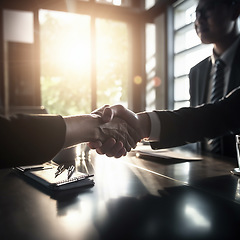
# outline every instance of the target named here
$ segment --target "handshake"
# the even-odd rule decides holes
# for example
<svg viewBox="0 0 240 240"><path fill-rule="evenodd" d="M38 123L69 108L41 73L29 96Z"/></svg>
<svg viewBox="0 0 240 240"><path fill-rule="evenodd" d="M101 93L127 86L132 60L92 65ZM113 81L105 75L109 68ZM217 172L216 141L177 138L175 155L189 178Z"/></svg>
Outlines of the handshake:
<svg viewBox="0 0 240 240"><path fill-rule="evenodd" d="M98 154L105 154L109 157L114 157L118 158L127 154L131 149L136 147L136 144L144 138L149 137L150 131L150 120L147 113L138 113L136 114L130 110L126 108L121 105L116 105L110 106L105 104L104 106L96 110L91 113L92 116L100 119L99 130L99 140L95 141L90 141L88 145L92 149L96 149Z"/></svg>
<svg viewBox="0 0 240 240"><path fill-rule="evenodd" d="M100 154L105 154L110 157L121 157L131 150L131 148L135 148L137 143L143 139L148 138L152 141L151 146L154 149L167 148L174 147L196 142L214 138L221 136L232 134L239 134L240 128L240 124L239 117L240 111L237 111L240 100L240 87L238 87L227 96L218 102L206 104L196 107L181 108L177 110L160 110L156 111L135 113L120 105L116 105L110 106L106 105L94 111L90 114L64 118L67 127L64 147L66 147L83 142L88 142L90 148L95 149Z"/></svg>

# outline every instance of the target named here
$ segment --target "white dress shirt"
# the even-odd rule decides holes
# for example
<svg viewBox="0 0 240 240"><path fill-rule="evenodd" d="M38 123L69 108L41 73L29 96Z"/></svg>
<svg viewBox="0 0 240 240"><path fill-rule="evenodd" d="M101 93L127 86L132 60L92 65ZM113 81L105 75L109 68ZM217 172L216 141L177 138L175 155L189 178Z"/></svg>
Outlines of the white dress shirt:
<svg viewBox="0 0 240 240"><path fill-rule="evenodd" d="M232 63L235 56L236 50L239 44L240 40L240 35L231 46L220 56L216 56L216 55L213 50L213 53L211 57L212 64L212 68L210 74L209 85L207 102L210 102L211 93L213 81L214 71L214 67L215 61L219 58L225 63L224 74L224 96L226 95L229 83L230 76L232 67Z"/></svg>

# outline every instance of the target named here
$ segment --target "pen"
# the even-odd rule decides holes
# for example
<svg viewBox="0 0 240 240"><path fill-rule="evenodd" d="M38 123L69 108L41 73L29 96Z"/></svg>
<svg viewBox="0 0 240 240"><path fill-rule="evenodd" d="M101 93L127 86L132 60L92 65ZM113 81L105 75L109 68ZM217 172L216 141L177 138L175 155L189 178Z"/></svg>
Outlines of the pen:
<svg viewBox="0 0 240 240"><path fill-rule="evenodd" d="M74 172L75 168L72 164L68 169L68 179L70 179Z"/></svg>
<svg viewBox="0 0 240 240"><path fill-rule="evenodd" d="M52 166L44 165L33 165L29 166L20 166L15 168L23 172L30 171L34 171L45 170L54 168Z"/></svg>
<svg viewBox="0 0 240 240"><path fill-rule="evenodd" d="M36 171L41 170L45 170L52 169L52 167L50 166L48 167L35 167L28 169L31 170Z"/></svg>
<svg viewBox="0 0 240 240"><path fill-rule="evenodd" d="M65 170L64 165L59 165L56 172L55 173L55 178L58 176Z"/></svg>

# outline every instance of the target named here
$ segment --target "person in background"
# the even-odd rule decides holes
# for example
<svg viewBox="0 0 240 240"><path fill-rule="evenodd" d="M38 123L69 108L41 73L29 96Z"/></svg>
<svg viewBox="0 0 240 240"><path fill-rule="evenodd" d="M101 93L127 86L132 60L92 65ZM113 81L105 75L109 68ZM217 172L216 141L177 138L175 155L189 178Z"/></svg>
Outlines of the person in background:
<svg viewBox="0 0 240 240"><path fill-rule="evenodd" d="M195 29L202 43L207 44L213 44L213 54L199 63L191 69L189 74L190 84L190 104L192 108L203 104L216 102L220 99L228 94L234 89L240 86L240 36L237 22L240 14L240 0L198 0L196 11ZM224 132L224 134L212 134L208 135L204 129L208 124L208 120L211 124L213 118L216 122L216 126L220 126L219 131L223 129L218 123L222 121L208 113L204 116L208 117L203 124L196 125L190 124L193 128L193 138L188 142L195 142L197 138L200 142L200 150L207 151L236 158L235 137L231 131ZM105 152L104 147L106 146L109 152L106 155L118 157L122 155L116 153L121 149L121 143L113 141L113 139L109 139L107 143L100 149L95 144L90 144L91 147L96 147L99 152ZM182 140L186 141L184 132L180 131L179 125L181 125L181 117L173 118L176 125L170 124L171 128L167 126L162 128L162 132L171 133L175 129L183 134ZM175 136L169 133L168 144L164 144L166 139L164 135L159 146L172 146L180 144L178 134ZM191 112L203 112L196 109L187 109L186 112L190 114L189 119L196 120ZM182 109L177 112L165 112L165 114L175 116L180 113L180 117L185 110ZM231 117L235 115L234 111L237 111L239 107L235 103ZM197 131L202 131L201 138ZM117 109L125 114L130 111L122 111ZM209 106L199 108L202 109L209 108ZM143 130L145 125L141 124ZM186 122L189 122L185 116ZM138 114L134 116L142 116ZM187 128L183 125L183 129ZM161 116L164 113L160 112ZM145 113L143 116L147 116Z"/></svg>
<svg viewBox="0 0 240 240"><path fill-rule="evenodd" d="M228 94L234 89L240 85L240 37L238 25L238 20L240 13L240 0L198 0L196 11L195 29L198 36L203 44L213 44L213 52L211 56L206 58L191 69L189 74L190 86L190 106L194 107L206 103L217 101ZM232 157L236 157L235 139L233 134L229 133L218 138L210 139L201 141L200 146L202 150Z"/></svg>
<svg viewBox="0 0 240 240"><path fill-rule="evenodd" d="M119 117L126 121L139 135L141 139L147 139L150 143L153 149L167 148L179 146L190 143L201 141L206 138L213 138L228 134L240 134L240 112L239 108L240 98L240 86L218 102L205 104L197 107L187 107L172 111L163 110L148 112L135 113L121 105L105 106L95 111L94 113L102 117L102 120L109 123L113 117ZM99 154L105 154L110 157L115 157L117 158L122 156L121 152L122 144L110 138L102 145L97 142L90 142L89 147L96 150Z"/></svg>
<svg viewBox="0 0 240 240"><path fill-rule="evenodd" d="M93 141L98 142L99 146L105 141L110 138L114 139L122 143L121 148L121 154L124 155L129 151L134 147L138 138L133 129L127 125L124 121L118 118L114 118L110 123L104 123L99 116L93 114L89 114L63 117L59 115L31 115L17 114L7 118L0 115L0 158L0 168L14 167L22 165L27 165L40 164L50 160L62 149L73 146L79 143Z"/></svg>

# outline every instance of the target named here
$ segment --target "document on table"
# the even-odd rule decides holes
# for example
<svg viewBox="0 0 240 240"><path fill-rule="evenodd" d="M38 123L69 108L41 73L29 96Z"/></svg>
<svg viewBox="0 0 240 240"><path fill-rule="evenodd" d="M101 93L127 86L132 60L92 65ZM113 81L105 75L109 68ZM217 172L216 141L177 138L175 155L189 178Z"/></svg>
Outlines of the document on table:
<svg viewBox="0 0 240 240"><path fill-rule="evenodd" d="M197 161L202 160L202 156L198 154L188 151L179 149L179 148L162 149L158 150L153 150L150 145L144 145L140 144L136 147L137 148L131 151L135 152L137 157L150 157L166 159L172 160L187 161Z"/></svg>

